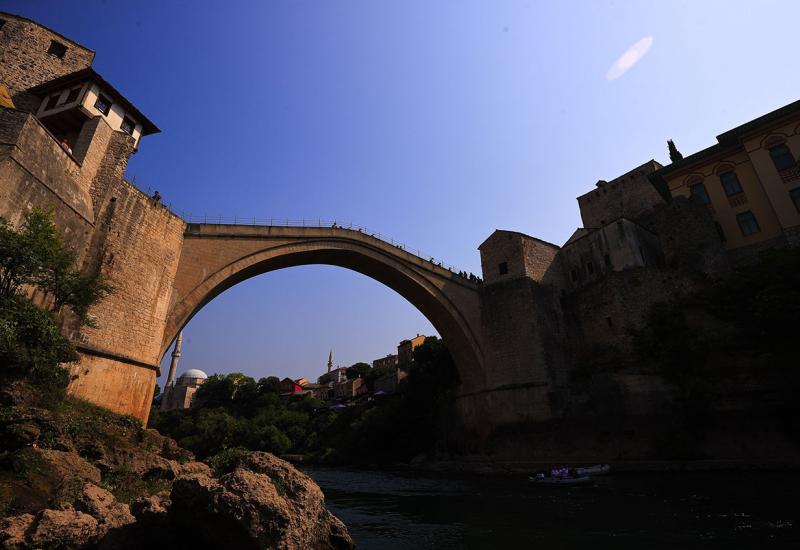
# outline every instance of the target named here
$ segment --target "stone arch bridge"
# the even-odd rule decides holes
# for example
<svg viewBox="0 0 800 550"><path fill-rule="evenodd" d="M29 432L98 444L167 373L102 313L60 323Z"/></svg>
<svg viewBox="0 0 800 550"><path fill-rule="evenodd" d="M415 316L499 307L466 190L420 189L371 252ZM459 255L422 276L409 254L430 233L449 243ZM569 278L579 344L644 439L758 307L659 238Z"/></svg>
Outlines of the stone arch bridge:
<svg viewBox="0 0 800 550"><path fill-rule="evenodd" d="M461 377L461 394L483 389L484 353L481 330L479 285L433 262L365 232L333 225L326 227L301 227L190 223L186 226L159 355L164 355L177 334L200 309L225 290L251 277L282 268L312 264L328 264L354 270L380 282L402 295L428 319L448 344Z"/></svg>

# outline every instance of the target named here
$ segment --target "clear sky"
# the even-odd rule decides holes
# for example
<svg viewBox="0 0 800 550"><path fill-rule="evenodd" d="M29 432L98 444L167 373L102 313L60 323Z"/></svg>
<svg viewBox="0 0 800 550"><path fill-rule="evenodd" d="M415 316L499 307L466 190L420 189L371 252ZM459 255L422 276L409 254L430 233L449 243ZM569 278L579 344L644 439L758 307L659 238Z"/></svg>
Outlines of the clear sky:
<svg viewBox="0 0 800 550"><path fill-rule="evenodd" d="M561 245L580 223L575 197L651 158L667 163L666 139L671 138L685 155L715 143L715 135L800 97L797 43L800 1L446 1L442 0L286 1L90 1L0 0L0 9L35 19L97 51L94 67L164 131L144 139L127 172L142 189L157 189L177 212L212 215L335 219L373 228L468 271L480 272L477 247L495 228L514 229ZM241 371L254 376L318 376L332 347L337 364L369 361L393 351L400 339L434 330L413 307L389 289L356 273L327 266L309 266L265 274L232 288L204 308L187 327L181 371L192 367L211 372Z"/></svg>

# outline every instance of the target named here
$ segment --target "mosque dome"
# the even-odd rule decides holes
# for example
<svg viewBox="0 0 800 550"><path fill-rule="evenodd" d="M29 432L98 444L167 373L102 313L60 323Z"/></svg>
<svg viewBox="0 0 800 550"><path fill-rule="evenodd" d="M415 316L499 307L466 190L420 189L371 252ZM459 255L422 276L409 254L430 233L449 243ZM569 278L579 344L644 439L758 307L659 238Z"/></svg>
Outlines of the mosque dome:
<svg viewBox="0 0 800 550"><path fill-rule="evenodd" d="M206 379L207 377L206 373L198 369L189 369L180 375L179 379Z"/></svg>

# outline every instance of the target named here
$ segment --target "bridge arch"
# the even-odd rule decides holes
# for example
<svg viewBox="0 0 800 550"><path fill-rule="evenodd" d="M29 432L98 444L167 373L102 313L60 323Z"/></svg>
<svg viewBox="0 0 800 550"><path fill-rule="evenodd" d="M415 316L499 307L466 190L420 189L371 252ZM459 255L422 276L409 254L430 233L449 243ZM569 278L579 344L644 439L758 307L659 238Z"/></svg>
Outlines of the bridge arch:
<svg viewBox="0 0 800 550"><path fill-rule="evenodd" d="M484 386L484 359L480 325L480 300L477 285L443 268L373 236L346 228L308 227L242 226L218 224L190 224L185 234L160 351L163 356L178 333L201 308L227 289L249 278L275 270L302 265L321 264L338 266L361 273L391 288L415 306L432 324L447 343L458 369L461 380L461 392L469 392Z"/></svg>

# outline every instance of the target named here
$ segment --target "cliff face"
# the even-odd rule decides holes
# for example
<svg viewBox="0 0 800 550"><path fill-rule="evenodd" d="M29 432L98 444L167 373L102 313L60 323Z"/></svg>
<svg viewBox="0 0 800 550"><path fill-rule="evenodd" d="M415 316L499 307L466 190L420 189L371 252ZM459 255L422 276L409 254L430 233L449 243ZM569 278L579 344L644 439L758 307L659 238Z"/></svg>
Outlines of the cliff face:
<svg viewBox="0 0 800 550"><path fill-rule="evenodd" d="M313 481L287 463L267 453L241 453L216 472L155 431L142 429L138 422L77 401L67 401L54 412L24 405L8 405L15 392L3 391L1 397L6 403L0 410L0 543L5 548L77 548L130 549L146 546L165 547L272 549L348 549L354 547L345 526L325 508L323 493Z"/></svg>

